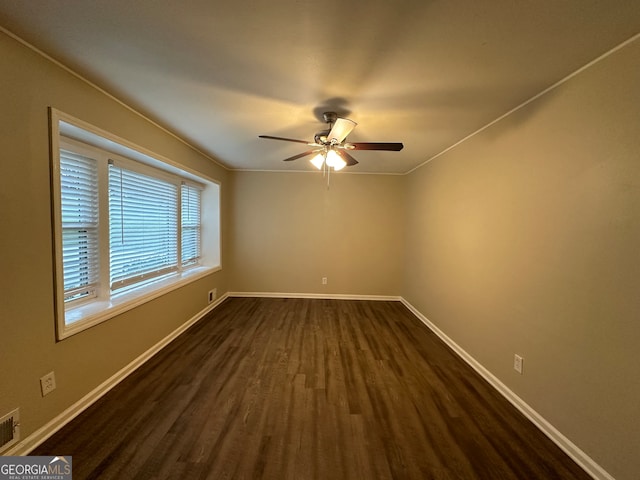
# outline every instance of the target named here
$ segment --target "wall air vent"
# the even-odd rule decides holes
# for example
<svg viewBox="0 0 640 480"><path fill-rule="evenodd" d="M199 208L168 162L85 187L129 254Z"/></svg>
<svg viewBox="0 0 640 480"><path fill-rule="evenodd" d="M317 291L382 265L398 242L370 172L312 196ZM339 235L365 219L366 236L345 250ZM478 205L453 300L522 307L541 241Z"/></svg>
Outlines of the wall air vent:
<svg viewBox="0 0 640 480"><path fill-rule="evenodd" d="M4 451L14 444L18 442L20 438L19 419L19 409L16 409L0 419L0 452Z"/></svg>

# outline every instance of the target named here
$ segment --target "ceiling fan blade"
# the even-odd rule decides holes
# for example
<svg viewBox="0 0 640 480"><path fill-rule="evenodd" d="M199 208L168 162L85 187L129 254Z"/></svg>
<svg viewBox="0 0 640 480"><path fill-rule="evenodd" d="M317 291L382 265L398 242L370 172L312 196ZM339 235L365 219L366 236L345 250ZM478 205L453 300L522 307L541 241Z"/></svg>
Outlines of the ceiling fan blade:
<svg viewBox="0 0 640 480"><path fill-rule="evenodd" d="M337 118L327 138L328 141L331 142L335 140L336 143L341 143L347 136L355 127L357 123L351 120L343 118Z"/></svg>
<svg viewBox="0 0 640 480"><path fill-rule="evenodd" d="M352 143L345 144L345 148L351 150L370 150L393 151L399 151L403 149L403 143L393 143L371 142L356 142Z"/></svg>
<svg viewBox="0 0 640 480"><path fill-rule="evenodd" d="M335 150L336 153L346 162L347 166L351 166L355 165L359 163L356 159L344 150L340 149L341 150Z"/></svg>
<svg viewBox="0 0 640 480"><path fill-rule="evenodd" d="M314 153L322 152L324 150L322 149L313 149L315 150L310 150L294 156L285 159L282 161L292 161L310 155Z"/></svg>
<svg viewBox="0 0 640 480"><path fill-rule="evenodd" d="M309 145L311 145L314 143L310 143L304 140L292 139L288 138L280 137L265 135L259 135L259 138L278 140L292 142L301 143Z"/></svg>

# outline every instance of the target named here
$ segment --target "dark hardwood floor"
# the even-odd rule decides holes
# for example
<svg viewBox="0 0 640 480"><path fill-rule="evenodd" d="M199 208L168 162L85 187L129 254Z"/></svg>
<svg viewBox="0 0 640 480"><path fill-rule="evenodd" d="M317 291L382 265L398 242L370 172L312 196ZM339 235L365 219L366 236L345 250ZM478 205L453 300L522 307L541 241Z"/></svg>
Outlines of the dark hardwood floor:
<svg viewBox="0 0 640 480"><path fill-rule="evenodd" d="M399 302L245 298L230 298L178 338L81 415L31 453L35 455L72 455L74 478L127 479L392 479L586 479L591 478L448 348Z"/></svg>

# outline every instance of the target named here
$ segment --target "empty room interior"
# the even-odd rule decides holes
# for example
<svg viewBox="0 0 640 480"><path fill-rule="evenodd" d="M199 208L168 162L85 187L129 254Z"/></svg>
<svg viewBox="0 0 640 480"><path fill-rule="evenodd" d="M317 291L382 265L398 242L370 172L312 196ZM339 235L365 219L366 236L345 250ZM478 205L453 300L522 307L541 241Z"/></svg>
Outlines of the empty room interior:
<svg viewBox="0 0 640 480"><path fill-rule="evenodd" d="M359 1L84 2L0 1L0 268L0 456L71 456L75 478L310 478L557 479L638 480L640 474L640 2L583 0L523 2Z"/></svg>

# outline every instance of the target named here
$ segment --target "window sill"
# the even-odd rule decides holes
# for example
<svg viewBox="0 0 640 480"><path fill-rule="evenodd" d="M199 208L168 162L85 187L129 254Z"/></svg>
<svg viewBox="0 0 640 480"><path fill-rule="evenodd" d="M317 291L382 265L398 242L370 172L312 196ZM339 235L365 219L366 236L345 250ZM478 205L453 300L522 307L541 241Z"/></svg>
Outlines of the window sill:
<svg viewBox="0 0 640 480"><path fill-rule="evenodd" d="M167 277L113 296L108 300L97 299L87 303L69 308L65 310L65 325L62 331L58 331L58 340L61 340L116 316L206 276L220 270L222 267L211 267L203 266L189 269L184 272Z"/></svg>

